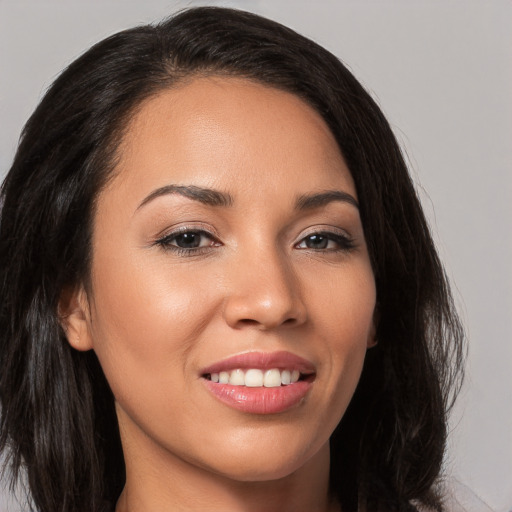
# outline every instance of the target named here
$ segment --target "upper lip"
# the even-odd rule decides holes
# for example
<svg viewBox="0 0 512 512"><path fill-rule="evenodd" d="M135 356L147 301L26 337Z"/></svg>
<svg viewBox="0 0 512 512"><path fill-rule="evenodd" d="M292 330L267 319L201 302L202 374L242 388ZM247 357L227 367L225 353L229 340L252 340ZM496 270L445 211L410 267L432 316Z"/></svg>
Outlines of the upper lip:
<svg viewBox="0 0 512 512"><path fill-rule="evenodd" d="M297 355L287 351L277 351L275 352L248 352L236 355L214 363L202 369L201 374L203 375L236 369L249 369L253 368L265 370L275 368L283 370L297 370L303 374L308 374L315 373L315 367L313 363Z"/></svg>

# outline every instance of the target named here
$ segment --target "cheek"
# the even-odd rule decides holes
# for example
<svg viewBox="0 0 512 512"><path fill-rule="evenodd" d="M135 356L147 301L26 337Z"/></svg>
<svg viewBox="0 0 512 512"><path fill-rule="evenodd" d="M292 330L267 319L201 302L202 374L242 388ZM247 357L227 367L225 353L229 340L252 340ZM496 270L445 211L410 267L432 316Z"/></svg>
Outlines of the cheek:
<svg viewBox="0 0 512 512"><path fill-rule="evenodd" d="M323 360L323 370L327 381L326 394L332 403L337 402L336 410L343 412L351 398L360 376L367 348L374 336L374 314L376 298L375 284L372 271L369 263L363 262L350 272L340 273L339 277L331 276L322 290L313 284L309 292L311 298L312 316L315 322L313 328L319 335L319 344L328 354Z"/></svg>
<svg viewBox="0 0 512 512"><path fill-rule="evenodd" d="M121 401L146 383L151 382L157 393L159 389L168 389L172 380L174 386L180 386L186 371L187 352L193 347L203 327L209 320L215 307L216 300L211 290L197 293L201 282L197 274L175 271L167 265L149 265L125 253L126 259L97 256L93 277L93 289L94 301L92 307L91 332L94 349L117 399Z"/></svg>
<svg viewBox="0 0 512 512"><path fill-rule="evenodd" d="M327 272L323 279L319 271L310 273L303 278L306 286L305 294L308 300L310 315L315 327L325 338L325 343L332 348L333 352L342 354L352 346L366 348L366 343L373 334L376 293L375 283L372 270L368 260L362 259L349 266L341 269L337 272Z"/></svg>

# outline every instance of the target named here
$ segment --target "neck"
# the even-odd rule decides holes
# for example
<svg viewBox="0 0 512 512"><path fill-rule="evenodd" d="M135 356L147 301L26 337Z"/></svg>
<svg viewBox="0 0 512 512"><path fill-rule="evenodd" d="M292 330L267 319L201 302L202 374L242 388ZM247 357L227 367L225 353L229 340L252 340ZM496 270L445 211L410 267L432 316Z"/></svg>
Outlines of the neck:
<svg viewBox="0 0 512 512"><path fill-rule="evenodd" d="M339 507L329 496L329 445L325 445L302 466L290 474L278 479L263 481L240 481L232 477L215 473L207 468L203 468L167 452L163 453L154 446L141 447L140 442L135 445L123 442L126 465L126 484L117 504L116 512L134 512L142 510L146 512L185 511L207 510L211 512L223 511L250 512L290 512L300 510L307 510L311 512L330 512L339 511ZM147 437L148 446L153 443Z"/></svg>

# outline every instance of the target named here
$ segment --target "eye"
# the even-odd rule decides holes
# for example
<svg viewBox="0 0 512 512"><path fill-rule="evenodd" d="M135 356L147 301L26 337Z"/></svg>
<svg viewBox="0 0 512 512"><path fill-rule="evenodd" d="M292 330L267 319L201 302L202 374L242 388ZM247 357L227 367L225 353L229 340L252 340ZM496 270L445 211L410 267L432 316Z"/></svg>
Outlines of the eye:
<svg viewBox="0 0 512 512"><path fill-rule="evenodd" d="M353 240L346 235L340 233L326 232L321 232L317 233L313 233L303 238L295 247L299 249L303 249L332 251L349 250L353 248L354 244Z"/></svg>
<svg viewBox="0 0 512 512"><path fill-rule="evenodd" d="M185 228L173 233L168 234L156 241L156 244L161 246L166 249L192 253L199 250L219 245L215 238L209 233L203 230Z"/></svg>
<svg viewBox="0 0 512 512"><path fill-rule="evenodd" d="M210 240L201 232L187 232L176 235L167 242L181 248L188 249L193 249L206 246Z"/></svg>

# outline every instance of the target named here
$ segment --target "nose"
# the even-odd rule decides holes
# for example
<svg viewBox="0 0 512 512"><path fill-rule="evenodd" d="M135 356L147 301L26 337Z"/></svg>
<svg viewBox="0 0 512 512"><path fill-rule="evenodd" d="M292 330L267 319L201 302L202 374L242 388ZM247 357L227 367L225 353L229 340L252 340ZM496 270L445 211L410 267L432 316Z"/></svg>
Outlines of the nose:
<svg viewBox="0 0 512 512"><path fill-rule="evenodd" d="M297 326L306 322L307 314L299 279L285 255L280 255L275 251L259 252L248 255L242 256L230 266L229 292L225 300L223 313L227 324L236 329L251 327L263 330L268 330L283 327Z"/></svg>

